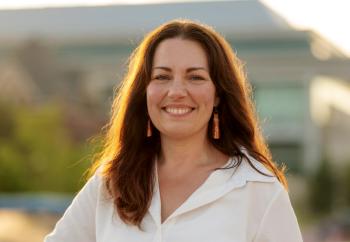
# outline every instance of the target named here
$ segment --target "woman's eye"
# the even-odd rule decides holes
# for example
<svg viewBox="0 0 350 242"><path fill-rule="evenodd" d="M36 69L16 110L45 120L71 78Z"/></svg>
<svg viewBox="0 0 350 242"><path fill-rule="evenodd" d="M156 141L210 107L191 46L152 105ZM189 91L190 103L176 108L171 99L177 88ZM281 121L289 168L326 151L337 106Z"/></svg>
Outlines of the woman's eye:
<svg viewBox="0 0 350 242"><path fill-rule="evenodd" d="M166 75L158 75L153 78L155 80L169 80L170 78L170 76Z"/></svg>
<svg viewBox="0 0 350 242"><path fill-rule="evenodd" d="M206 79L201 76L195 75L192 76L190 76L190 79L193 80L204 80Z"/></svg>

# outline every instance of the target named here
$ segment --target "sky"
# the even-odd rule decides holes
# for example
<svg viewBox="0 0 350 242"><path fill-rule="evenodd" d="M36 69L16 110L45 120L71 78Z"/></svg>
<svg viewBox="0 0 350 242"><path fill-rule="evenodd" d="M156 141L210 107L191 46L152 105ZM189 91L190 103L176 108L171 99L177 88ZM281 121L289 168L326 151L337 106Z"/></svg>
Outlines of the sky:
<svg viewBox="0 0 350 242"><path fill-rule="evenodd" d="M292 25L297 28L304 29L312 29L324 36L333 43L346 54L350 57L350 27L346 25L350 24L350 0L260 0L263 2L270 8L282 16ZM87 6L113 4L136 4L162 2L180 2L199 1L197 0L9 0L7 1L0 1L0 9L26 8L41 7L68 6Z"/></svg>

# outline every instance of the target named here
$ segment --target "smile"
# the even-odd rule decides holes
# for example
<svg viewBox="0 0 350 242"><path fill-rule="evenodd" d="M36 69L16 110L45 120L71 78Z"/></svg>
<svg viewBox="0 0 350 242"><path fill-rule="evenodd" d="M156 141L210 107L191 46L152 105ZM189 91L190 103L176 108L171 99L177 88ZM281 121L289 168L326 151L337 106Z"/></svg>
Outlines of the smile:
<svg viewBox="0 0 350 242"><path fill-rule="evenodd" d="M191 112L192 112L193 108L187 107L176 108L174 107L166 107L162 109L164 110L168 113L174 115L182 115L187 114Z"/></svg>

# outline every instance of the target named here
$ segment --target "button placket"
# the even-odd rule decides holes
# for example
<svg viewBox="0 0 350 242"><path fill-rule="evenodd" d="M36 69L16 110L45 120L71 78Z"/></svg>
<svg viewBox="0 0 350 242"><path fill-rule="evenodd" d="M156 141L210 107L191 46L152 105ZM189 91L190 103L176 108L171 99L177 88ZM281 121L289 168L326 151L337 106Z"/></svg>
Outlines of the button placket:
<svg viewBox="0 0 350 242"><path fill-rule="evenodd" d="M162 242L162 228L160 225L157 229L155 238L155 242Z"/></svg>
<svg viewBox="0 0 350 242"><path fill-rule="evenodd" d="M162 238L165 240L162 242L166 242L167 241L167 237L169 234L169 232L174 225L176 221L176 217L174 217L167 220L161 225L162 229Z"/></svg>

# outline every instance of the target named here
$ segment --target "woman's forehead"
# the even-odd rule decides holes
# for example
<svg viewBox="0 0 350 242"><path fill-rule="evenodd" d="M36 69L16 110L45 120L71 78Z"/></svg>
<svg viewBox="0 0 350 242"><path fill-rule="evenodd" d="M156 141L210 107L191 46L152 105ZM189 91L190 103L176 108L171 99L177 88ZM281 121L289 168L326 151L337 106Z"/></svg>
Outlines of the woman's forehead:
<svg viewBox="0 0 350 242"><path fill-rule="evenodd" d="M207 55L205 51L201 45L196 41L178 38L170 38L162 41L156 48L153 60L153 67L161 66L170 68L174 67L178 67L182 66L187 68L191 67L196 68L202 68L208 70L208 64Z"/></svg>

